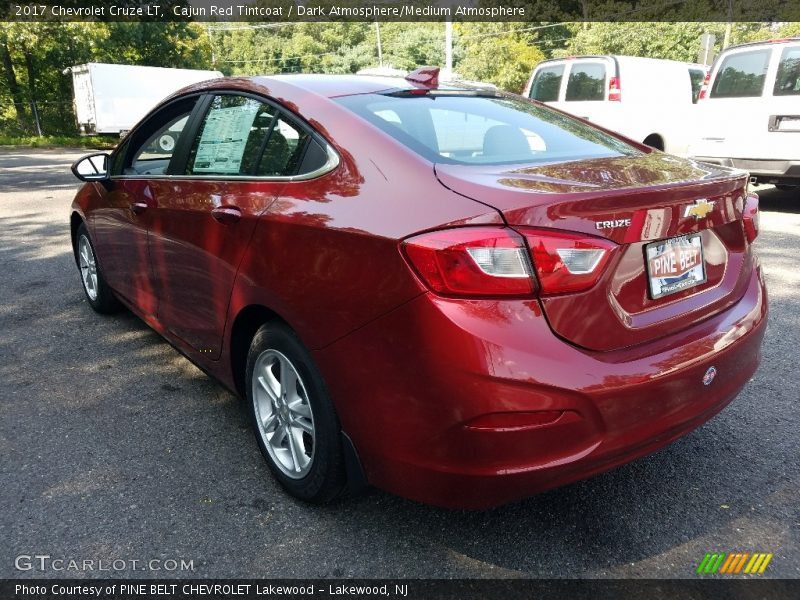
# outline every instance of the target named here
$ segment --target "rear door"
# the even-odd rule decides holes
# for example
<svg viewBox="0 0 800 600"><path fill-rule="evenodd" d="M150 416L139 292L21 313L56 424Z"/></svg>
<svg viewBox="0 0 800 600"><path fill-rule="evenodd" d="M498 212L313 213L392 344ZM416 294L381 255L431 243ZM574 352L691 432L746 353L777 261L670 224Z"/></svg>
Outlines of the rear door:
<svg viewBox="0 0 800 600"><path fill-rule="evenodd" d="M785 44L768 44L733 49L723 54L713 70L707 98L700 101L699 143L692 148L692 155L746 159L800 159L800 43Z"/></svg>
<svg viewBox="0 0 800 600"><path fill-rule="evenodd" d="M564 89L559 102L553 105L576 116L603 124L607 120L608 106L607 97L609 85L609 78L615 76L613 60L601 57L595 58L577 59L569 61L564 83Z"/></svg>
<svg viewBox="0 0 800 600"><path fill-rule="evenodd" d="M559 102L563 89L562 83L564 73L566 69L566 62L549 62L539 66L535 71L529 84L528 97L538 101L551 104Z"/></svg>

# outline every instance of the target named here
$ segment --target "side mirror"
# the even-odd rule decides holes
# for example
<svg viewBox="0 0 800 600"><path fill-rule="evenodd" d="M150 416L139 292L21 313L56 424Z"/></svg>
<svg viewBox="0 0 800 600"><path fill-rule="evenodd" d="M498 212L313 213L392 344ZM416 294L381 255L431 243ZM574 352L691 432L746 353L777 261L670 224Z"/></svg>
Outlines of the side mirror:
<svg viewBox="0 0 800 600"><path fill-rule="evenodd" d="M71 167L73 174L79 179L86 182L95 181L106 181L109 177L109 173L110 155L106 153L95 153L83 157L75 162Z"/></svg>

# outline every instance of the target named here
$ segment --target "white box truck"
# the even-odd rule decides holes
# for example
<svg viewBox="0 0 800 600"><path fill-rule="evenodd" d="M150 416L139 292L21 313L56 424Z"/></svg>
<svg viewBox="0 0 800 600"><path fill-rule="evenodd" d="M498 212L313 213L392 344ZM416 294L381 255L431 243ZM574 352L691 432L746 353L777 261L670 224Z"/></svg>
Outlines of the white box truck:
<svg viewBox="0 0 800 600"><path fill-rule="evenodd" d="M112 134L123 135L128 131L160 101L177 90L194 83L223 76L219 71L182 69L129 65L97 63L88 63L71 67L65 71L72 74L74 94L74 106L79 132L84 135L95 134Z"/></svg>

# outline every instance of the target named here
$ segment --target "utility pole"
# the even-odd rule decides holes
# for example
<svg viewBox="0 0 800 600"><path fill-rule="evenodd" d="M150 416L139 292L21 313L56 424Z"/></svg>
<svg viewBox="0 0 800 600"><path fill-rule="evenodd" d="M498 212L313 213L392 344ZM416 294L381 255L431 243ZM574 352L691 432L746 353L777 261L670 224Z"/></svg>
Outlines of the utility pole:
<svg viewBox="0 0 800 600"><path fill-rule="evenodd" d="M453 67L453 47L452 26L452 22L449 17L445 22L445 67L448 75L452 75Z"/></svg>
<svg viewBox="0 0 800 600"><path fill-rule="evenodd" d="M210 26L206 23L205 30L206 34L208 38L211 51L211 56L212 66L216 67L216 59L214 46L214 42L212 36L212 30Z"/></svg>
<svg viewBox="0 0 800 600"><path fill-rule="evenodd" d="M381 67L383 66L382 53L382 45L381 40L380 29L378 21L376 19L375 24L377 43L377 47L379 66Z"/></svg>
<svg viewBox="0 0 800 600"><path fill-rule="evenodd" d="M722 50L729 46L732 31L733 9L733 0L728 0L728 17L725 29L724 37L723 41Z"/></svg>

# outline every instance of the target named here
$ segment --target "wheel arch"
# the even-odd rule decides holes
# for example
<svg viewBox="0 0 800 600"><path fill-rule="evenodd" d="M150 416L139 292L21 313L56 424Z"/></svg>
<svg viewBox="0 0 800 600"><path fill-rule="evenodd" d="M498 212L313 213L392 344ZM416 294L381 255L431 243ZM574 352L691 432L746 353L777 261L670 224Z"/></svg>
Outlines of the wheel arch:
<svg viewBox="0 0 800 600"><path fill-rule="evenodd" d="M73 252L73 256L77 264L77 232L81 225L85 223L84 218L76 211L72 211L70 218L70 233Z"/></svg>
<svg viewBox="0 0 800 600"><path fill-rule="evenodd" d="M275 311L261 304L250 304L238 311L231 327L229 350L230 365L232 378L236 392L243 398L246 396L245 375L248 354L251 341L260 327L266 323L271 322L282 323L291 328L290 324Z"/></svg>
<svg viewBox="0 0 800 600"><path fill-rule="evenodd" d="M245 379L248 354L252 340L259 328L266 323L282 323L297 333L290 323L275 311L262 304L249 304L238 311L231 327L229 351L231 374L235 390L241 398L246 398L246 384ZM343 428L339 433L344 457L344 463L348 493L352 495L358 495L368 486L368 480L355 445Z"/></svg>

